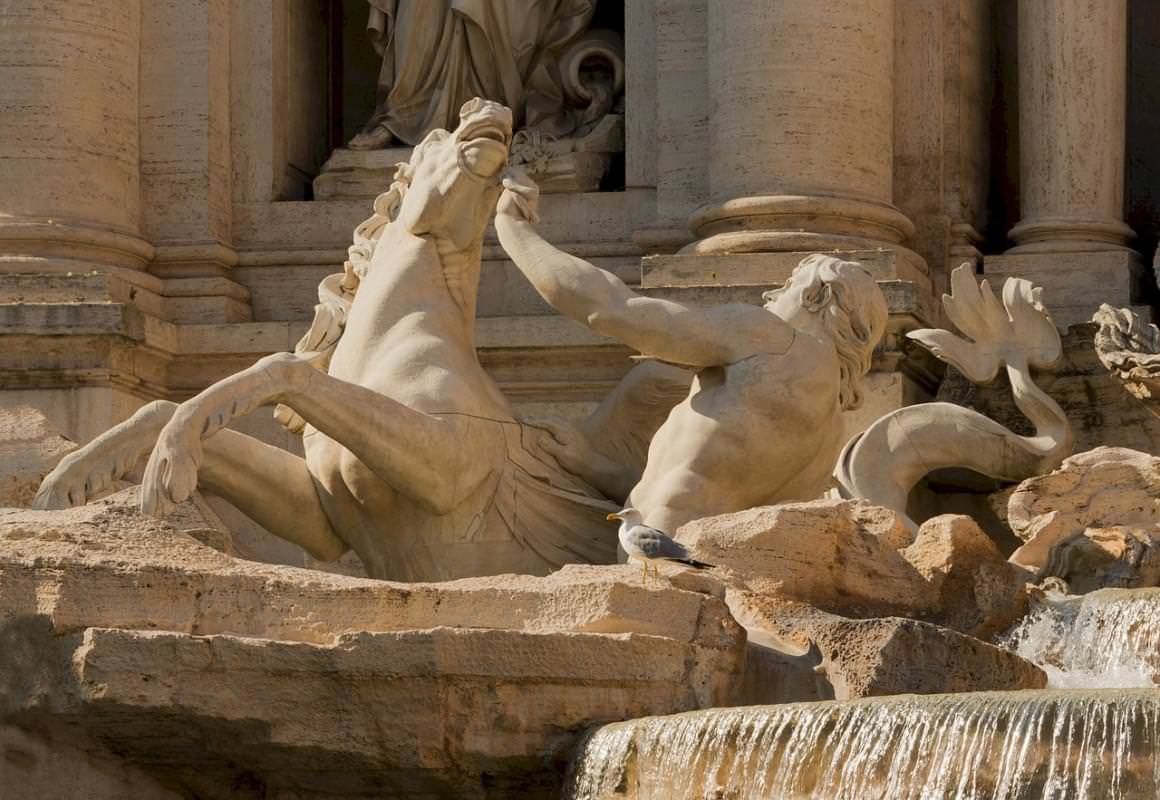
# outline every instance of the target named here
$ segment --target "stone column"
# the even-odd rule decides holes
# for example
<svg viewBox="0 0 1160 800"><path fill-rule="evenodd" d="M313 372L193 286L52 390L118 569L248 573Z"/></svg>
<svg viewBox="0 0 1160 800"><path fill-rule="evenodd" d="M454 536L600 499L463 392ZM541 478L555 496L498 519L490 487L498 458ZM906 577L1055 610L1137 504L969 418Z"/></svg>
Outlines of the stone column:
<svg viewBox="0 0 1160 800"><path fill-rule="evenodd" d="M1020 168L1021 221L1009 232L1016 245L1010 253L1059 252L1122 250L1134 234L1122 219L1124 184L1127 44L1127 0L1018 0Z"/></svg>
<svg viewBox="0 0 1160 800"><path fill-rule="evenodd" d="M767 0L733 0L709 3L708 26L710 170L710 201L691 216L690 226L699 240L682 252L700 254L897 248L916 273L926 272L919 256L898 246L914 231L911 222L892 204L893 124L894 0L812 0L808 2L771 2Z"/></svg>
<svg viewBox="0 0 1160 800"><path fill-rule="evenodd" d="M1016 246L1001 255L984 257L984 271L996 285L1009 276L1023 277L1043 286L1045 303L1060 327L1088 320L1101 302L1127 307L1142 301L1146 272L1137 254L1126 245L1134 234L1122 220L1126 127L1127 0L1018 0L1019 157L1021 221L1008 233Z"/></svg>
<svg viewBox="0 0 1160 800"><path fill-rule="evenodd" d="M0 4L0 188L0 272L81 271L97 266L143 270L154 251L139 235L140 199L138 99L140 12L138 0L31 0Z"/></svg>
<svg viewBox="0 0 1160 800"><path fill-rule="evenodd" d="M66 436L81 442L126 417L149 393L139 387L157 384L156 357L140 357L133 344L144 336L139 309L159 313L161 281L146 272L155 250L141 235L139 94L140 0L0 0L0 406L27 404L40 408Z"/></svg>

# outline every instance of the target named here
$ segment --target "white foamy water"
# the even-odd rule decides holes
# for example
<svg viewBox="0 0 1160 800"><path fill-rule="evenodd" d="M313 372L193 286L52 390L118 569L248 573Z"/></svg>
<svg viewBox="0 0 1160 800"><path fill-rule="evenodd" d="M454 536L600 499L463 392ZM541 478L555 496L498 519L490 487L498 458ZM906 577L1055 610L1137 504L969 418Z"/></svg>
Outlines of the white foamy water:
<svg viewBox="0 0 1160 800"><path fill-rule="evenodd" d="M1042 691L894 697L704 711L611 724L594 731L574 764L566 795L576 800L649 800L777 798L781 800L1031 800L1121 800L1160 797L1160 767L1153 751L1160 738L1160 690L1104 691Z"/></svg>
<svg viewBox="0 0 1160 800"><path fill-rule="evenodd" d="M1160 589L1106 589L1078 597L1056 596L1034 611L1003 639L1001 645L1043 668L1048 675L1049 686L1060 688L1121 688L1154 687L1160 679Z"/></svg>

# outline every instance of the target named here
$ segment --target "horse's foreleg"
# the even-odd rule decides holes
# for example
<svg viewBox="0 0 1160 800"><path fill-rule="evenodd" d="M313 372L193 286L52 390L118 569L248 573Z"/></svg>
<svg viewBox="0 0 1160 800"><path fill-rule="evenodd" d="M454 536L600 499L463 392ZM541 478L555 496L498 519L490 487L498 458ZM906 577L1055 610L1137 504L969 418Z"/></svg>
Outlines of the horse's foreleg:
<svg viewBox="0 0 1160 800"><path fill-rule="evenodd" d="M198 472L198 485L222 497L270 532L299 546L321 561L335 560L350 548L334 531L319 500L315 484L303 459L286 451L227 428L220 431L204 442L204 461Z"/></svg>
<svg viewBox="0 0 1160 800"><path fill-rule="evenodd" d="M159 437L146 470L141 506L148 514L165 515L194 489L202 456L202 441L233 419L268 403L283 403L296 411L311 425L348 449L380 479L435 514L446 514L481 483L492 468L492 459L479 458L480 449L498 448L502 442L484 438L502 436L493 424L458 415L438 416L419 412L369 389L331 377L291 354L275 354L212 386L180 406Z"/></svg>
<svg viewBox="0 0 1160 800"><path fill-rule="evenodd" d="M44 510L66 508L84 504L90 498L106 489L132 469L137 462L151 450L159 434L178 407L176 403L159 400L145 405L128 419L111 428L78 450L64 457L44 479L32 504L33 508Z"/></svg>
<svg viewBox="0 0 1160 800"><path fill-rule="evenodd" d="M321 560L334 560L349 548L335 535L318 499L316 489L303 459L232 430L222 430L205 443L205 458L196 483L224 498L272 533L297 544ZM140 459L151 451L161 432L179 407L176 403L160 400L151 402L80 449L69 454L44 478L32 506L43 511L81 505L129 472Z"/></svg>

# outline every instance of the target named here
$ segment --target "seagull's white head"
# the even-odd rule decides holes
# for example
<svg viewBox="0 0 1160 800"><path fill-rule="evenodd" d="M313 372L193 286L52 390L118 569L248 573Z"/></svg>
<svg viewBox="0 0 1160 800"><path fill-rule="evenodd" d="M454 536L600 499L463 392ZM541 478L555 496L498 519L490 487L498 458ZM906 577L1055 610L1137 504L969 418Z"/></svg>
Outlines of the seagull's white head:
<svg viewBox="0 0 1160 800"><path fill-rule="evenodd" d="M607 520L619 520L623 522L634 523L639 523L641 520L641 515L639 511L631 507L626 507L619 511L610 513L606 517Z"/></svg>

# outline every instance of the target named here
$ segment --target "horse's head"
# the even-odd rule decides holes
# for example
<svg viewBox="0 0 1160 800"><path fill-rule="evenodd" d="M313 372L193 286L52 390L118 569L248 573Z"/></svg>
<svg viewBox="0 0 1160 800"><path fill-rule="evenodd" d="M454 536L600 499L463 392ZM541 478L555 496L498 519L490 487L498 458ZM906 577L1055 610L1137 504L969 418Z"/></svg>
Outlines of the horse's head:
<svg viewBox="0 0 1160 800"><path fill-rule="evenodd" d="M460 125L451 133L440 129L433 131L416 147L409 162L400 166L400 178L406 185L396 219L417 235L429 234L450 241L457 250L465 250L480 242L501 190L500 179L505 166L512 137L512 111L499 103L476 98L464 104L460 111Z"/></svg>

